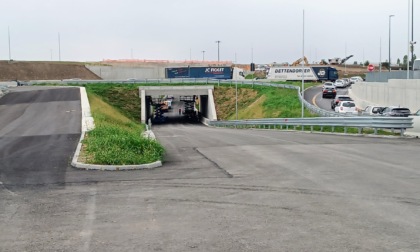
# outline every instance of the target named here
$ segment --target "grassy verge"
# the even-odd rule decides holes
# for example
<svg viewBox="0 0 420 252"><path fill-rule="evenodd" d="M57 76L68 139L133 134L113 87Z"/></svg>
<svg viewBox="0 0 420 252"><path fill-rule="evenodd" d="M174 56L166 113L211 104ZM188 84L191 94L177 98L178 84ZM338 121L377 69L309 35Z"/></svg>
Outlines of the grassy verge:
<svg viewBox="0 0 420 252"><path fill-rule="evenodd" d="M144 126L123 115L116 109L105 102L92 92L88 92L92 115L95 121L95 129L87 133L86 137L83 143L84 147L84 151L83 155L87 163L109 165L130 165L150 163L161 159L163 155L164 151L163 147L156 141L143 138L140 133L144 131Z"/></svg>

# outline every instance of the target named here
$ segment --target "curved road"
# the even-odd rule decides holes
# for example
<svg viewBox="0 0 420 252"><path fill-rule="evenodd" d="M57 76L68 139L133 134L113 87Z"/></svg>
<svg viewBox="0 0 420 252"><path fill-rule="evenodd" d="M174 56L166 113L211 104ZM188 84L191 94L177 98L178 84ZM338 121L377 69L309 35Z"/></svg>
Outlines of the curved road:
<svg viewBox="0 0 420 252"><path fill-rule="evenodd" d="M332 98L322 98L322 85L319 85L305 90L304 96L307 101L312 104L322 109L329 111L333 111L333 109L331 109L331 104ZM347 95L348 93L348 88L341 88L337 89L337 95Z"/></svg>
<svg viewBox="0 0 420 252"><path fill-rule="evenodd" d="M219 129L185 123L153 126L154 133L167 150L163 167L151 170L122 172L81 171L67 168L68 164L57 164L56 169L67 170L61 184L48 183L17 189L10 185L0 187L0 223L5 229L0 229L0 250L9 251L251 251L417 251L420 246L420 172L418 168L420 145L419 139L359 137L282 131Z"/></svg>

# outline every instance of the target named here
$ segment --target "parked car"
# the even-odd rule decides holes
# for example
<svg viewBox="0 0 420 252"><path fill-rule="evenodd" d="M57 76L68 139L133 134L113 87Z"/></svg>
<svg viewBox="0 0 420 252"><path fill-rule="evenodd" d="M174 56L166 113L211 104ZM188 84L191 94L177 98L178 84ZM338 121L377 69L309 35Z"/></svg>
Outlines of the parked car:
<svg viewBox="0 0 420 252"><path fill-rule="evenodd" d="M383 109L380 113L380 114L384 116L401 117L408 117L411 113L411 111L407 108L392 106L391 107L387 107Z"/></svg>
<svg viewBox="0 0 420 252"><path fill-rule="evenodd" d="M335 108L341 100L342 101L353 101L353 100L350 96L346 95L336 95L335 99L331 101L331 109L335 109Z"/></svg>
<svg viewBox="0 0 420 252"><path fill-rule="evenodd" d="M365 107L366 108L361 111L362 116L363 115L378 115L384 110L385 106L369 105Z"/></svg>
<svg viewBox="0 0 420 252"><path fill-rule="evenodd" d="M357 112L355 103L352 101L340 101L336 107L335 108L335 112L340 113L347 113L355 114L359 113Z"/></svg>
<svg viewBox="0 0 420 252"><path fill-rule="evenodd" d="M346 87L346 86L345 82L341 79L339 79L334 82L334 86L337 88L342 88Z"/></svg>
<svg viewBox="0 0 420 252"><path fill-rule="evenodd" d="M332 86L333 87L325 87L322 91L322 98L335 98L336 96L336 88Z"/></svg>

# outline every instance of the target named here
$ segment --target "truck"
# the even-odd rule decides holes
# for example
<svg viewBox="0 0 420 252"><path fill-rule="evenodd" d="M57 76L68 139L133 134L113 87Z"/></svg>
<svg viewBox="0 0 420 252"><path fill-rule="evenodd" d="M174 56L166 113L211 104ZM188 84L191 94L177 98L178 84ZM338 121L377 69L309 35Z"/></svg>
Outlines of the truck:
<svg viewBox="0 0 420 252"><path fill-rule="evenodd" d="M192 67L188 66L186 67L165 68L165 76L167 79L178 78L197 78L220 79L245 79L242 69L236 67L224 66L218 67L220 66L210 67L212 66L204 67Z"/></svg>
<svg viewBox="0 0 420 252"><path fill-rule="evenodd" d="M302 67L298 66L292 67L294 66L286 66L282 67L271 67L267 76L267 79L273 80L288 81L298 81L303 79L307 81L334 81L338 79L338 73L337 69L332 67L326 66L308 66Z"/></svg>

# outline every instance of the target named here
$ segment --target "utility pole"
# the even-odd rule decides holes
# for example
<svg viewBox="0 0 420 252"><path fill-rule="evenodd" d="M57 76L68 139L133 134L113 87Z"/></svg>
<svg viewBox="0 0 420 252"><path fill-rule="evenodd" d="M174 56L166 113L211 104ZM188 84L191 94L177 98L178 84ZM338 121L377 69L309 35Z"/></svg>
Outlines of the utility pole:
<svg viewBox="0 0 420 252"><path fill-rule="evenodd" d="M220 60L220 49L219 51L220 47L220 42L222 41L218 40L216 42L218 45L218 63Z"/></svg>

